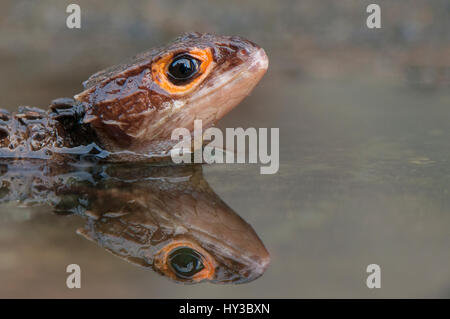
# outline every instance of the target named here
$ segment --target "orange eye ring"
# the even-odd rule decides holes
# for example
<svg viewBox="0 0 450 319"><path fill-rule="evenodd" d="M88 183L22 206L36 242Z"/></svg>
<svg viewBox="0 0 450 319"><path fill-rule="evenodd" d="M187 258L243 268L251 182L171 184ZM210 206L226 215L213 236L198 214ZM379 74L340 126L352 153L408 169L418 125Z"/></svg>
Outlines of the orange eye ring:
<svg viewBox="0 0 450 319"><path fill-rule="evenodd" d="M215 272L216 264L208 252L207 252L202 248L195 244L189 241L185 240L178 240L168 244L159 251L156 255L154 261L154 266L165 275L172 279L177 280L186 280L194 282L198 282L207 279L212 279ZM195 251L197 254L201 256L202 260L203 267L200 271L189 278L182 278L175 273L171 266L169 261L171 253L180 248L189 248Z"/></svg>
<svg viewBox="0 0 450 319"><path fill-rule="evenodd" d="M169 66L175 57L179 56L179 54L168 54L152 64L152 75L153 81L170 94L185 94L190 92L196 86L203 81L210 72L214 64L212 52L209 48L205 49L195 48L183 53L182 54L191 56L200 62L200 64L197 71L198 75L187 83L178 85L171 82L168 76L168 70Z"/></svg>

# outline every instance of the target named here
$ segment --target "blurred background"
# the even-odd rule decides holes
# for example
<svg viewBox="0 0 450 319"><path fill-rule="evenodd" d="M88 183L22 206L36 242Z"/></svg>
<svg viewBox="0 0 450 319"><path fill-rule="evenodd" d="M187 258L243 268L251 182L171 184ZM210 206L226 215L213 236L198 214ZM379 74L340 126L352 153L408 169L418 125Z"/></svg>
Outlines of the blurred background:
<svg viewBox="0 0 450 319"><path fill-rule="evenodd" d="M270 58L269 70L252 95L220 122L219 127L280 127L280 172L272 176L259 175L259 167L252 165L217 165L204 168L206 178L224 201L253 226L272 256L272 264L264 276L252 283L240 286L180 286L152 273L125 263L73 233L81 222L75 217L52 216L45 207L31 210L10 205L0 209L0 297L271 297L450 297L450 146L450 4L449 0L369 1L360 0L234 1L80 1L82 21L81 29L68 29L66 8L70 1L15 1L3 0L0 4L0 107L14 111L20 104L45 108L53 98L75 95L82 90L81 83L98 70L121 62L137 53L165 43L184 32L195 31L244 36L262 46ZM68 290L65 286L65 265L77 262L83 269L83 289ZM368 290L365 284L366 265L377 262L382 267L382 289ZM366 6L373 1L381 6L382 29L367 29Z"/></svg>

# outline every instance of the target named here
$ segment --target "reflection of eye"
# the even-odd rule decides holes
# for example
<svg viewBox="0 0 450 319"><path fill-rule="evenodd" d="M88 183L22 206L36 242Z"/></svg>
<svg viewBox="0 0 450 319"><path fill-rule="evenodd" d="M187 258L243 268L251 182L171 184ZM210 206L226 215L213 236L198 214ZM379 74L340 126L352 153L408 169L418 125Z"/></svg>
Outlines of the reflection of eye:
<svg viewBox="0 0 450 319"><path fill-rule="evenodd" d="M169 264L178 277L189 279L200 271L204 268L201 255L193 249L186 247L175 248L170 254L169 257Z"/></svg>
<svg viewBox="0 0 450 319"><path fill-rule="evenodd" d="M193 77L197 72L199 67L200 61L194 58L189 55L180 55L182 56L175 57L168 67L168 76L171 81L176 84L184 83Z"/></svg>
<svg viewBox="0 0 450 319"><path fill-rule="evenodd" d="M184 238L177 238L179 239L173 240L163 247L156 254L154 260L153 267L165 275L177 281L192 283L199 282L205 280L211 280L214 278L217 265L214 258L211 254L196 243Z"/></svg>

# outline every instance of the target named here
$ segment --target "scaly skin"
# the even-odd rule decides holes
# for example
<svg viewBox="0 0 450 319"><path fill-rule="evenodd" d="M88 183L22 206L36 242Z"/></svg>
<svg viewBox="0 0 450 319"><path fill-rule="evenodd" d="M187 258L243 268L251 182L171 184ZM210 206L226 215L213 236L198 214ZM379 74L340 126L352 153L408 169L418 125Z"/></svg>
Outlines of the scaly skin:
<svg viewBox="0 0 450 319"><path fill-rule="evenodd" d="M177 282L186 283L194 283L205 281L216 283L242 283L251 281L262 275L269 263L270 257L262 242L252 228L217 196L202 176L201 166L164 166L111 164L93 165L80 170L69 166L64 167L53 162L32 161L26 160L0 164L0 204L12 201L20 201L21 205L50 205L58 215L75 214L81 216L85 221L85 225L77 232L120 258L139 266L151 269ZM181 247L188 247L199 254L205 267L191 276L181 276L171 267L169 255Z"/></svg>
<svg viewBox="0 0 450 319"><path fill-rule="evenodd" d="M135 57L130 62L96 73L84 82L85 90L71 99L58 99L51 103L49 111L43 111L36 108L23 108L17 113L10 114L5 111L0 111L0 158L32 158L59 159L76 154L80 156L93 156L109 161L157 160L169 156L171 148L178 142L171 140L172 131L176 128L182 127L193 131L194 120L202 120L204 129L210 127L237 105L249 94L267 70L268 60L264 50L253 43L238 37L219 36L208 34L191 33L180 37L166 47L151 50ZM196 61L198 67L191 77L180 80L172 76L171 65L183 56Z"/></svg>
<svg viewBox="0 0 450 319"><path fill-rule="evenodd" d="M82 103L77 102L72 99L66 98L53 100L47 113L39 108L19 107L19 112L15 113L10 113L0 109L0 157L12 159L30 158L41 159L51 159L64 158L67 154L84 156L101 154L102 148L92 127L82 122L84 111Z"/></svg>

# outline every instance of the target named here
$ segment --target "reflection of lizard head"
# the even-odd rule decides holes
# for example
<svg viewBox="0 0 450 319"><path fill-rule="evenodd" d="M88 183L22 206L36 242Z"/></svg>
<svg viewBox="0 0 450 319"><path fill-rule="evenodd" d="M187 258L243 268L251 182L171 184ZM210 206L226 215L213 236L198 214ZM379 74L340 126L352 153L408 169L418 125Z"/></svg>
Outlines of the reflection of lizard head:
<svg viewBox="0 0 450 319"><path fill-rule="evenodd" d="M77 205L76 211L82 211L87 223L78 232L112 253L134 264L152 269L178 282L193 283L208 281L215 283L242 283L251 281L262 275L269 263L270 257L262 242L249 224L240 217L214 193L203 178L201 167L118 168L118 166L108 166L102 174L102 179L95 182L95 186L86 186L86 179L72 184L64 194L72 196L70 201L56 205L58 209L69 209L74 212L73 202ZM73 199L73 194L77 194L79 201Z"/></svg>
<svg viewBox="0 0 450 319"><path fill-rule="evenodd" d="M215 283L242 283L251 281L262 275L270 262L269 254L253 229L215 194L202 176L201 166L177 166L169 167L142 165L99 165L75 169L48 164L14 161L9 164L0 165L0 203L18 201L23 205L51 205L57 214L76 214L84 218L86 223L78 232L113 254L134 264L152 269L178 282L189 283L208 281Z"/></svg>

